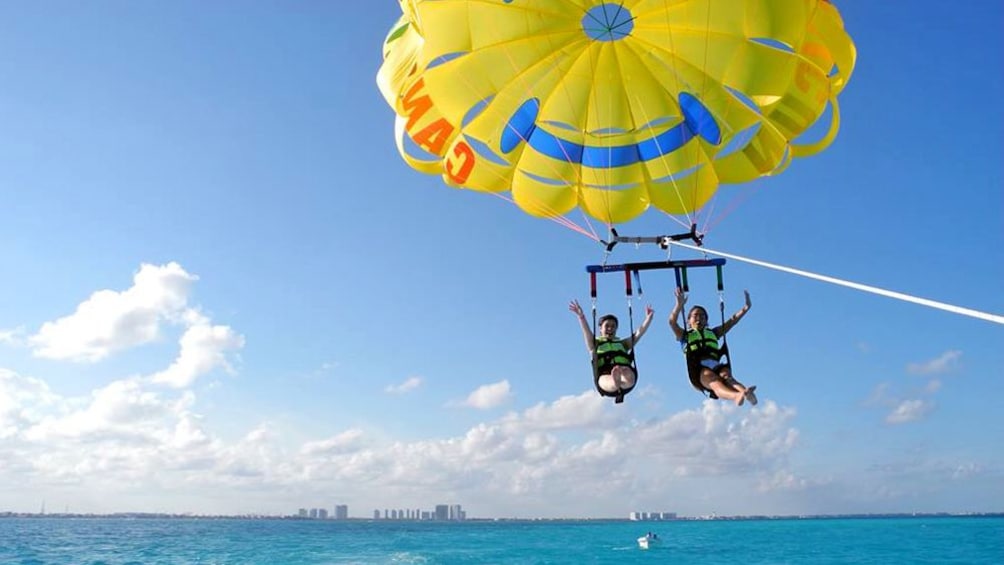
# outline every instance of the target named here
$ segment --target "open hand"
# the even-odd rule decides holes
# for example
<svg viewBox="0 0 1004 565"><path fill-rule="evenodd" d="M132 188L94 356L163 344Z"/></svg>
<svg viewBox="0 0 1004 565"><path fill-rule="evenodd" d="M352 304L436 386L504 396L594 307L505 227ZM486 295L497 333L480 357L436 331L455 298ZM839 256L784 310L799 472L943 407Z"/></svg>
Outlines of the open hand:
<svg viewBox="0 0 1004 565"><path fill-rule="evenodd" d="M677 299L677 305L681 307L686 303L687 299L687 295L681 287L677 287L675 291L676 301Z"/></svg>
<svg viewBox="0 0 1004 565"><path fill-rule="evenodd" d="M583 310L580 305L577 301L573 299L569 304L568 309L575 314L580 317L584 316Z"/></svg>

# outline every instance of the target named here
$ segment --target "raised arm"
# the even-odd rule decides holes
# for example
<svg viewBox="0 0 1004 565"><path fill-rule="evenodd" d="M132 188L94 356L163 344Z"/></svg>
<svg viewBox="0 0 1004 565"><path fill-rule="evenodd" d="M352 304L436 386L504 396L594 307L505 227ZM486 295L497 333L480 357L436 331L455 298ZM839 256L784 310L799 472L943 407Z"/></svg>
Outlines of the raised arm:
<svg viewBox="0 0 1004 565"><path fill-rule="evenodd" d="M676 299L676 303L669 317L669 324L677 340L683 339L685 332L684 328L679 324L677 320L680 316L687 299L686 295L680 287L677 287L675 293Z"/></svg>
<svg viewBox="0 0 1004 565"><path fill-rule="evenodd" d="M646 316L642 323L632 336L631 342L628 347L633 348L645 333L650 325L654 316L654 308L650 305L646 305Z"/></svg>
<svg viewBox="0 0 1004 565"><path fill-rule="evenodd" d="M595 352L595 337L587 322L586 318L582 309L577 300L573 299L569 304L569 310L576 315L580 324L588 351L592 354Z"/></svg>
<svg viewBox="0 0 1004 565"><path fill-rule="evenodd" d="M751 307L751 299L748 291L744 289L745 299L745 303L743 307L729 318L724 323L721 327L721 335L723 335L733 328L745 315Z"/></svg>

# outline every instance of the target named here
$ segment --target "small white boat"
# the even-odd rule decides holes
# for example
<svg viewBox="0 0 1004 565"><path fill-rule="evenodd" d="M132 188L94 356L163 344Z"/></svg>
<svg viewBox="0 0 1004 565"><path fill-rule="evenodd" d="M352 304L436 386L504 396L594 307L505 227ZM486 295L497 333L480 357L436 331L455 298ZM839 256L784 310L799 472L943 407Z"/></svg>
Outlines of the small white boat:
<svg viewBox="0 0 1004 565"><path fill-rule="evenodd" d="M641 549L648 549L652 547L660 545L662 540L658 536L657 534L649 532L645 535L637 539L638 544Z"/></svg>

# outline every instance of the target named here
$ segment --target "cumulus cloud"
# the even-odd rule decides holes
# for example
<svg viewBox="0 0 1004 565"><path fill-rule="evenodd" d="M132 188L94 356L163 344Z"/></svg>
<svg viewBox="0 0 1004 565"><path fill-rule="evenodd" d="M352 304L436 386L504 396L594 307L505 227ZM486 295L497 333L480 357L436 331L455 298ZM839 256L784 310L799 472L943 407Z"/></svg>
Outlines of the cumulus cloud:
<svg viewBox="0 0 1004 565"><path fill-rule="evenodd" d="M949 350L938 357L934 359L917 363L911 363L907 365L907 372L916 375L929 375L949 373L957 368L963 352L956 350Z"/></svg>
<svg viewBox="0 0 1004 565"><path fill-rule="evenodd" d="M890 424L901 424L919 420L931 411L934 407L931 403L921 400L914 399L912 400L904 400L894 407L893 411L887 415L886 422Z"/></svg>
<svg viewBox="0 0 1004 565"><path fill-rule="evenodd" d="M408 378L402 383L387 386L384 390L388 393L393 394L404 394L416 389L423 383L423 379L417 376L413 376Z"/></svg>
<svg viewBox="0 0 1004 565"><path fill-rule="evenodd" d="M481 386L470 394L463 403L463 405L479 409L488 409L496 407L508 401L511 397L510 385L507 379L496 383Z"/></svg>
<svg viewBox="0 0 1004 565"><path fill-rule="evenodd" d="M362 444L364 436L362 430L356 429L350 429L335 436L327 439L316 441L311 441L304 444L300 450L303 455L311 456L316 455L332 455L351 452L359 448Z"/></svg>
<svg viewBox="0 0 1004 565"><path fill-rule="evenodd" d="M643 423L633 422L592 391L541 403L471 427L458 435L400 442L350 427L326 437L295 443L265 422L229 441L211 431L196 409L195 393L156 386L151 380L138 377L114 381L80 397L62 397L47 389L43 381L0 371L0 426L6 438L0 445L0 480L100 493L111 501L161 492L163 501L206 489L235 500L278 492L345 493L346 484L373 506L411 499L418 488L433 500L483 501L495 508L548 515L558 500L563 513L594 516L598 508L621 508L625 491L641 498L689 496L686 478L713 477L755 481L762 469L771 473L759 481L791 490L803 483L782 471L798 436L789 424L795 413L765 401L753 412L710 400L699 408ZM667 482L667 475L681 479Z"/></svg>
<svg viewBox="0 0 1004 565"><path fill-rule="evenodd" d="M888 411L885 418L886 423L895 425L908 423L920 420L932 412L935 406L933 401L914 398L907 398L902 394L897 394L889 383L881 383L875 387L864 403L865 406L881 408ZM921 390L924 394L933 395L942 387L940 381L933 379Z"/></svg>
<svg viewBox="0 0 1004 565"><path fill-rule="evenodd" d="M49 387L44 381L34 378L21 376L11 371L0 368L0 440L13 437L26 427L36 416L38 412L47 410L59 402L59 397L51 391Z"/></svg>
<svg viewBox="0 0 1004 565"><path fill-rule="evenodd" d="M226 357L228 352L243 348L245 339L228 326L212 325L200 316L185 332L180 340L180 350L178 356L168 368L151 376L151 381L178 388L188 387L200 376L220 367L230 373L235 372Z"/></svg>
<svg viewBox="0 0 1004 565"><path fill-rule="evenodd" d="M178 388L188 387L199 377L217 369L234 373L228 355L244 347L245 339L228 326L215 324L189 303L190 286L199 278L187 272L176 262L160 265L143 264L133 278L133 285L124 291L102 290L94 293L77 307L73 314L43 324L38 332L25 340L36 356L51 359L93 363L104 359L117 352L162 339L164 327L168 325L184 328L179 341L179 353L170 366L149 376L152 382ZM10 333L9 342L16 338L16 333Z"/></svg>
<svg viewBox="0 0 1004 565"><path fill-rule="evenodd" d="M198 277L188 273L178 264L173 262L162 266L143 264L133 279L133 286L124 291L102 290L94 293L77 307L73 314L43 324L38 332L27 339L36 357L83 362L97 362L118 351L152 342L161 336L161 323L182 317L186 309L190 286Z"/></svg>
<svg viewBox="0 0 1004 565"><path fill-rule="evenodd" d="M541 402L527 409L521 414L511 413L504 417L503 421L511 426L518 426L538 430L550 430L601 427L605 425L609 425L615 420L604 410L609 401L591 391L588 391L577 396L563 396L550 403ZM508 382L502 381L506 386L508 392Z"/></svg>
<svg viewBox="0 0 1004 565"><path fill-rule="evenodd" d="M640 429L631 443L652 450L651 455L659 461L659 468L679 477L718 476L758 472L769 467L764 465L764 461L783 461L798 442L798 431L789 426L796 414L793 409L783 409L772 401L765 401L755 410L747 411L725 403L705 400L700 408L680 412L658 423Z"/></svg>
<svg viewBox="0 0 1004 565"><path fill-rule="evenodd" d="M155 438L146 435L150 426L156 427L168 413L174 410L156 393L143 389L140 379L126 379L112 382L92 392L89 399L80 399L74 402L67 401L63 407L63 414L46 417L24 430L25 438L42 442L68 438L92 440L105 438L123 442L154 442ZM85 407L76 409L73 405L85 403Z"/></svg>

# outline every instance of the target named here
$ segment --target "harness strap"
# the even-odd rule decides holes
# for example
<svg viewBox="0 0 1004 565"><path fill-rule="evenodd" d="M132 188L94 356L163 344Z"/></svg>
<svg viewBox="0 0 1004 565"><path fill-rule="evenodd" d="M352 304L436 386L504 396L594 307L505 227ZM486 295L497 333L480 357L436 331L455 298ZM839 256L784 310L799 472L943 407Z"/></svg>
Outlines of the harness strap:
<svg viewBox="0 0 1004 565"><path fill-rule="evenodd" d="M600 369L607 364L601 362L600 354L596 353L598 349L597 330L597 295L596 272L590 270L590 289L592 317L593 351L593 362L594 382L599 393L603 396L610 396L615 398L615 403L623 403L624 395L632 389L620 389L614 393L606 391L599 386ZM637 270L625 269L625 293L627 298L629 326L630 333L629 337L631 345L624 354L628 361L628 365L632 370L637 380L638 372L634 348L633 306L632 302L633 290L631 278L633 274L638 283L638 294L641 295L641 289L640 276Z"/></svg>
<svg viewBox="0 0 1004 565"><path fill-rule="evenodd" d="M713 399L717 398L714 392L703 386L699 378L704 367L700 364L702 350L701 346L691 351L688 337L691 331L688 327L685 312L680 312L684 318L683 322L684 334L684 350L687 366L689 380L694 388ZM725 320L724 311L725 307L723 273L722 264L715 264L717 280L717 288L719 296L719 308L722 322L721 326L724 330ZM726 337L727 333L723 331L721 338L721 344L718 350L718 356L719 366L732 365ZM676 286L684 292L688 292L689 288L686 265L674 268Z"/></svg>
<svg viewBox="0 0 1004 565"><path fill-rule="evenodd" d="M723 280L723 270L721 265L716 265L717 277L717 285L719 297L719 302L721 318L721 326L723 329L723 333L721 337L722 343L720 348L721 354L721 358L727 358L727 363L731 368L732 362L731 356L729 353L727 341L727 332L724 331L725 321L724 313L725 309L724 287Z"/></svg>

